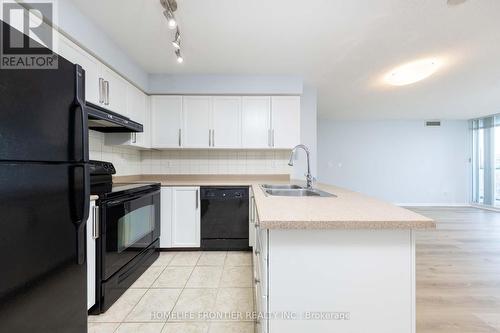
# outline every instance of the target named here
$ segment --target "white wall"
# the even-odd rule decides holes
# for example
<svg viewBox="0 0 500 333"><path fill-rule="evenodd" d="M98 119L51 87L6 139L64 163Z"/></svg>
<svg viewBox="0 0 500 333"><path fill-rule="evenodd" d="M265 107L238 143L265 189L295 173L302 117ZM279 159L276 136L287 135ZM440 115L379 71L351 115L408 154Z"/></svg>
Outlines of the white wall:
<svg viewBox="0 0 500 333"><path fill-rule="evenodd" d="M166 74L149 74L149 93L154 94L225 94L248 95L255 95L260 94L267 95L290 94L297 95L302 94L303 86L303 79L297 76L283 75L212 75Z"/></svg>
<svg viewBox="0 0 500 333"><path fill-rule="evenodd" d="M325 119L318 120L319 179L323 182L333 184L380 198L397 204L465 204L469 203L470 183L470 147L468 125L467 121L443 121L441 128L424 127L424 120L412 121L389 120L385 121L344 121Z"/></svg>
<svg viewBox="0 0 500 333"><path fill-rule="evenodd" d="M301 143L302 143L309 147L311 155L311 171L314 177L317 177L317 159L318 155L317 146L317 90L313 87L306 85L304 85L303 93L301 97ZM306 156L303 150L299 149L295 156L292 178L297 179L304 179L304 175L307 169Z"/></svg>
<svg viewBox="0 0 500 333"><path fill-rule="evenodd" d="M74 41L89 52L143 90L147 91L149 82L148 74L127 55L120 47L86 16L81 13L79 9L69 1L57 1L58 7L58 23L57 21L58 28Z"/></svg>

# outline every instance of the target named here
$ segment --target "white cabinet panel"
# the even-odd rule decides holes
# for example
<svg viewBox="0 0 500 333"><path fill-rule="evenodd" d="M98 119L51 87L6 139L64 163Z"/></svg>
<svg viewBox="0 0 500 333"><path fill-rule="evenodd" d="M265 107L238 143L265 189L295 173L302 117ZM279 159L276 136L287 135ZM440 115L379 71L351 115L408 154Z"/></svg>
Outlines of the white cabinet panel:
<svg viewBox="0 0 500 333"><path fill-rule="evenodd" d="M132 85L128 83L127 88L127 114L129 118L143 125L143 133L133 133L129 134L132 146L147 148L150 146L148 136L150 137L150 132L148 127L149 123L149 112L147 112L147 105L146 101L147 97L143 92Z"/></svg>
<svg viewBox="0 0 500 333"><path fill-rule="evenodd" d="M138 145L144 148L151 148L151 141L152 137L151 128L151 98L148 96L144 95L145 101L144 119L143 126L143 133L138 133L137 135Z"/></svg>
<svg viewBox="0 0 500 333"><path fill-rule="evenodd" d="M107 83L108 88L107 91L107 100L103 107L122 115L129 116L127 113L127 98L126 100L128 82L116 73L107 67L101 64L101 76Z"/></svg>
<svg viewBox="0 0 500 333"><path fill-rule="evenodd" d="M242 97L242 144L243 148L270 148L270 138L269 134L270 126L270 120L271 104L270 97L262 97Z"/></svg>
<svg viewBox="0 0 500 333"><path fill-rule="evenodd" d="M141 123L144 123L145 117L146 99L146 95L141 91L131 84L127 82L127 90L126 99L127 103L126 112L129 118L134 121Z"/></svg>
<svg viewBox="0 0 500 333"><path fill-rule="evenodd" d="M172 247L200 247L200 208L199 187L174 187L172 190L173 203L172 214Z"/></svg>
<svg viewBox="0 0 500 333"><path fill-rule="evenodd" d="M213 133L212 136L212 147L221 148L237 148L241 147L241 97L232 97L228 96L226 97L213 97L212 128Z"/></svg>
<svg viewBox="0 0 500 333"><path fill-rule="evenodd" d="M128 84L127 91L127 111L128 117L134 121L141 123L143 126L143 132L139 133L107 133L105 136L106 145L121 145L139 148L147 149L151 148L151 125L150 101L148 96L131 84Z"/></svg>
<svg viewBox="0 0 500 333"><path fill-rule="evenodd" d="M183 98L183 119L184 123L183 140L183 147L192 148L209 148L209 143L211 112L211 97L205 96L187 96Z"/></svg>
<svg viewBox="0 0 500 333"><path fill-rule="evenodd" d="M86 240L87 244L86 248L87 254L87 309L90 309L96 302L96 241L93 236L96 225L97 224L93 222L98 222L99 215L98 217L95 208L95 201L91 201L90 207L89 218L86 225Z"/></svg>
<svg viewBox="0 0 500 333"><path fill-rule="evenodd" d="M181 146L182 110L183 101L181 96L151 96L151 121L152 143L152 148L177 148Z"/></svg>
<svg viewBox="0 0 500 333"><path fill-rule="evenodd" d="M291 148L300 143L300 96L273 96L271 102L272 108L271 106L272 146L275 148Z"/></svg>
<svg viewBox="0 0 500 333"><path fill-rule="evenodd" d="M172 225L173 203L173 187L161 187L161 217L160 240L160 248L172 248Z"/></svg>
<svg viewBox="0 0 500 333"><path fill-rule="evenodd" d="M85 88L86 100L94 104L99 105L99 61L72 42L59 34L59 54L74 64L79 64L85 71Z"/></svg>

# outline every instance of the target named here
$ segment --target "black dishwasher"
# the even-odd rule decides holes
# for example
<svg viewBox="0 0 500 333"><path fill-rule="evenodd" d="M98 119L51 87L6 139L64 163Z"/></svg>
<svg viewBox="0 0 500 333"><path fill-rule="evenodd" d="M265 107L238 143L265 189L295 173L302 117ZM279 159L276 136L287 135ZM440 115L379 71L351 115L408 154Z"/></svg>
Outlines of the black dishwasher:
<svg viewBox="0 0 500 333"><path fill-rule="evenodd" d="M250 250L249 245L249 187L201 187L201 250Z"/></svg>

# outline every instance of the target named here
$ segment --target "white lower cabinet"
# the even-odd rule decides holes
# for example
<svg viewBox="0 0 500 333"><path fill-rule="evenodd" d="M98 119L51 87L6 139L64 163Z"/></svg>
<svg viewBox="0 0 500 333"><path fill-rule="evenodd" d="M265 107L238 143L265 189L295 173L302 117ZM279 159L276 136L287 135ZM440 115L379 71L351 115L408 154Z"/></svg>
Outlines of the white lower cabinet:
<svg viewBox="0 0 500 333"><path fill-rule="evenodd" d="M172 212L173 202L172 197L173 187L161 187L161 217L160 240L160 248L172 248Z"/></svg>
<svg viewBox="0 0 500 333"><path fill-rule="evenodd" d="M256 331L260 333L268 332L268 298L269 294L268 285L268 233L266 229L261 229L259 226L259 219L254 208L255 213L253 217L254 221L254 228L253 232L254 236L253 261L254 285L254 290L255 306L258 317L256 321Z"/></svg>
<svg viewBox="0 0 500 333"><path fill-rule="evenodd" d="M161 227L160 248L193 247L200 247L200 194L199 187L162 187L161 198Z"/></svg>
<svg viewBox="0 0 500 333"><path fill-rule="evenodd" d="M89 217L87 221L86 228L86 240L87 244L86 248L87 256L87 308L90 309L96 302L96 241L98 234L98 222L99 217L96 207L95 201L91 201L90 208Z"/></svg>

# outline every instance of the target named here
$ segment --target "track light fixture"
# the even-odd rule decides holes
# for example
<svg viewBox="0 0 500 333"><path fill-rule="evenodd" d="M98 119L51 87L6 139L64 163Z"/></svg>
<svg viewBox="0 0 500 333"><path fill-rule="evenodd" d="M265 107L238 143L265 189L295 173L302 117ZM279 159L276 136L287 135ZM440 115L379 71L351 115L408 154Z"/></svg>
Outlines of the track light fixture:
<svg viewBox="0 0 500 333"><path fill-rule="evenodd" d="M173 47L176 49L180 49L181 45L181 37L179 29L177 27L174 40L172 42Z"/></svg>
<svg viewBox="0 0 500 333"><path fill-rule="evenodd" d="M174 15L171 11L167 10L166 9L163 13L166 18L168 23L168 27L171 29L175 29L177 25L177 23L175 19Z"/></svg>
<svg viewBox="0 0 500 333"><path fill-rule="evenodd" d="M175 18L174 13L177 9L177 4L176 0L160 0L161 5L164 9L163 14L167 20L168 26L171 30L176 29L174 38L171 43L174 48L174 52L176 56L178 64L183 62L183 58L180 51L181 45L181 36L177 21Z"/></svg>
<svg viewBox="0 0 500 333"><path fill-rule="evenodd" d="M182 63L183 61L183 59L180 52L180 49L176 49L178 50L175 50L175 53L177 57L177 61L178 63Z"/></svg>
<svg viewBox="0 0 500 333"><path fill-rule="evenodd" d="M168 25L170 29L175 29L177 25L177 22L175 18L174 13L177 9L177 4L176 0L160 0L161 5L162 5L165 10L163 13L164 15L167 19Z"/></svg>

